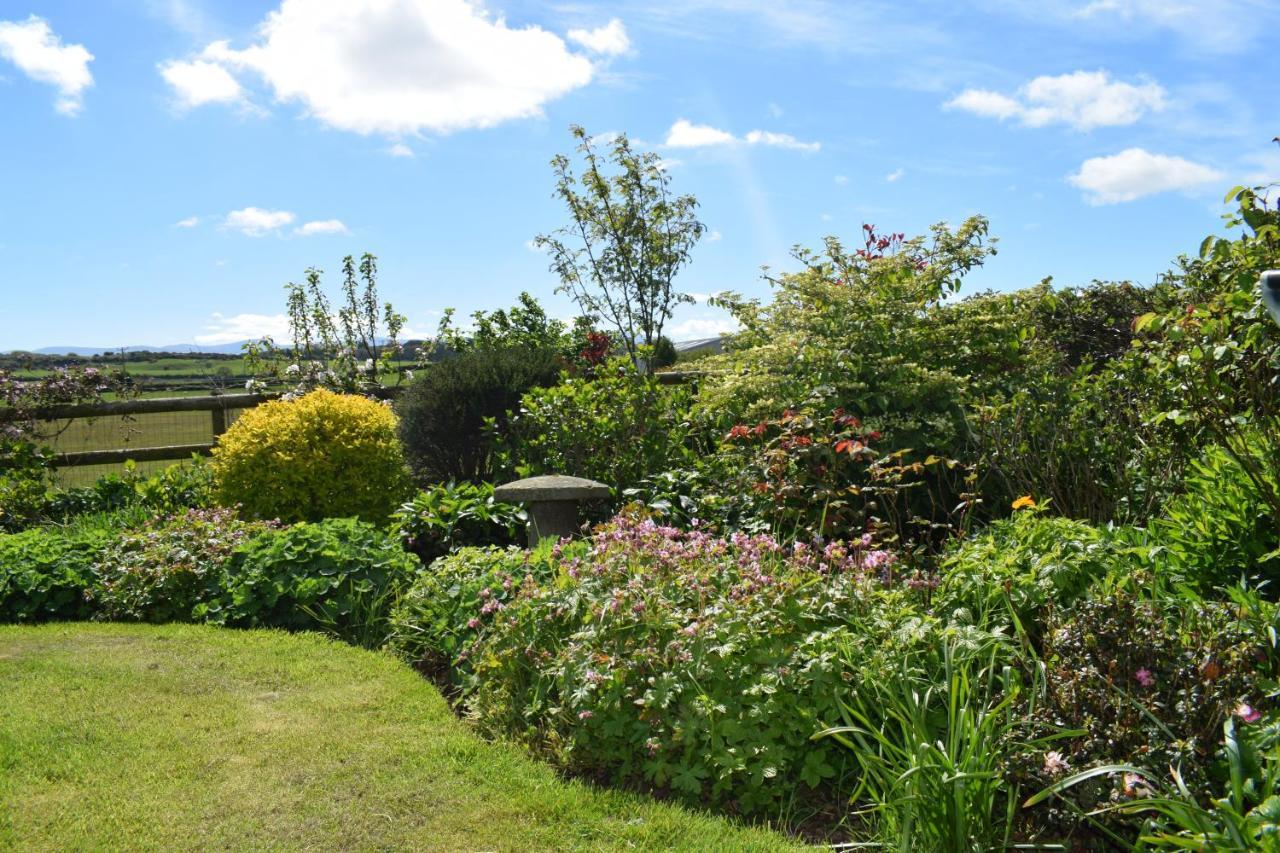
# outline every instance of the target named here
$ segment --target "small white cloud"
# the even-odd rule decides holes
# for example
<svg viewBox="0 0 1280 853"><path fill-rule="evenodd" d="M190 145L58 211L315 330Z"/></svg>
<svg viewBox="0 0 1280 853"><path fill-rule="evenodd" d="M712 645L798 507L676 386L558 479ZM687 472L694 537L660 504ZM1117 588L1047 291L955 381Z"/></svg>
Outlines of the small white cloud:
<svg viewBox="0 0 1280 853"><path fill-rule="evenodd" d="M174 91L179 107L188 109L212 103L236 103L244 100L244 92L237 80L221 65L202 60L188 61L171 61L158 65L161 75Z"/></svg>
<svg viewBox="0 0 1280 853"><path fill-rule="evenodd" d="M899 168L885 176L885 181L892 183L897 181L903 177L906 173L904 168Z"/></svg>
<svg viewBox="0 0 1280 853"><path fill-rule="evenodd" d="M60 38L43 18L32 15L22 22L0 20L0 57L12 63L31 79L55 86L60 93L55 105L57 112L70 116L77 114L83 106L82 97L84 90L94 84L88 65L95 58L82 44L63 45Z"/></svg>
<svg viewBox="0 0 1280 853"><path fill-rule="evenodd" d="M737 141L732 134L720 129L707 125L696 125L681 117L669 129L665 142L666 146L675 148L690 147L701 147L731 144Z"/></svg>
<svg viewBox="0 0 1280 853"><path fill-rule="evenodd" d="M834 182L838 185L844 185L848 183L849 179L846 175L836 175L834 178Z"/></svg>
<svg viewBox="0 0 1280 853"><path fill-rule="evenodd" d="M1024 126L1041 127L1056 123L1066 124L1083 132L1097 127L1133 124L1147 113L1164 110L1166 91L1154 81L1143 79L1136 84L1112 80L1107 71L1078 71L1063 75L1037 77L1019 89L1017 98L988 90L968 89L944 105L948 109L959 109L982 116L1002 120L1016 117Z"/></svg>
<svg viewBox="0 0 1280 853"><path fill-rule="evenodd" d="M391 156L399 158L411 158L415 157L415 152L407 145L399 142L394 144L387 149L387 153Z"/></svg>
<svg viewBox="0 0 1280 853"><path fill-rule="evenodd" d="M193 337L195 343L205 345L218 345L256 339L269 336L278 341L284 341L289 335L288 317L284 314L266 315L262 314L244 313L228 316L214 312L206 324L204 332Z"/></svg>
<svg viewBox="0 0 1280 853"><path fill-rule="evenodd" d="M703 317L686 319L668 326L664 330L664 334L672 340L677 342L715 337L723 334L735 332L737 328L737 323L728 317Z"/></svg>
<svg viewBox="0 0 1280 853"><path fill-rule="evenodd" d="M759 130L749 131L741 140L729 132L709 125L696 125L681 117L674 123L669 130L664 144L668 147L677 148L709 147L744 143L748 145L759 145L814 152L820 149L820 142L803 142L788 134Z"/></svg>
<svg viewBox="0 0 1280 853"><path fill-rule="evenodd" d="M567 34L568 40L581 46L592 52L607 56L615 56L627 53L630 48L630 42L621 19L614 18L605 25L592 30L582 29L571 29Z"/></svg>
<svg viewBox="0 0 1280 853"><path fill-rule="evenodd" d="M820 214L821 221L827 222L832 220L832 215L828 213L824 212Z"/></svg>
<svg viewBox="0 0 1280 853"><path fill-rule="evenodd" d="M269 86L276 101L298 103L307 115L327 126L357 133L397 136L425 131L440 133L493 126L515 119L541 116L543 105L591 82L597 70L590 58L571 51L560 36L533 25L514 28L473 0L283 0L257 27L257 40L241 50L224 41L209 43L198 57L236 74L252 73Z"/></svg>
<svg viewBox="0 0 1280 853"><path fill-rule="evenodd" d="M705 238L707 242L717 242L722 240L723 235L719 230L713 229L708 232Z"/></svg>
<svg viewBox="0 0 1280 853"><path fill-rule="evenodd" d="M197 216L193 216L181 220L175 223L173 227L182 228L193 228L200 224L200 218Z"/></svg>
<svg viewBox="0 0 1280 853"><path fill-rule="evenodd" d="M1068 177L1069 182L1085 191L1089 204L1099 205L1130 201L1152 194L1169 191L1190 189L1223 179L1223 174L1216 169L1178 157L1151 153L1135 146L1112 156L1091 158L1085 161L1077 172Z"/></svg>
<svg viewBox="0 0 1280 853"><path fill-rule="evenodd" d="M272 211L254 207L248 207L227 213L222 225L223 228L238 231L249 236L259 237L275 231L292 223L296 217L291 211Z"/></svg>
<svg viewBox="0 0 1280 853"><path fill-rule="evenodd" d="M307 236L336 234L349 235L350 231L342 221L335 219L315 221L308 222L293 231L294 235Z"/></svg>
<svg viewBox="0 0 1280 853"><path fill-rule="evenodd" d="M803 142L788 134L759 130L752 130L746 134L745 141L750 145L760 145L812 152L818 151L821 146L819 142Z"/></svg>
<svg viewBox="0 0 1280 853"><path fill-rule="evenodd" d="M989 90L967 89L943 106L947 109L960 109L983 117L1005 119L1019 114L1023 106L1015 99Z"/></svg>

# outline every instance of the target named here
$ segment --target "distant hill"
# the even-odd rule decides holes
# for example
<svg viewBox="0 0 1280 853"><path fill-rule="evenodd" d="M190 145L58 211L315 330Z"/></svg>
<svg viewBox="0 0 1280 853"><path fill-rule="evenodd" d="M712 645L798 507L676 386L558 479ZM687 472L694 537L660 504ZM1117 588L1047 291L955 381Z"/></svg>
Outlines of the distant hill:
<svg viewBox="0 0 1280 853"><path fill-rule="evenodd" d="M123 347L126 352L158 352L198 354L203 353L226 354L238 354L242 352L242 347L246 340L232 343L216 345L174 344L161 346L147 345L138 345ZM42 355L65 355L92 356L107 352L120 352L121 347L50 346L30 351Z"/></svg>

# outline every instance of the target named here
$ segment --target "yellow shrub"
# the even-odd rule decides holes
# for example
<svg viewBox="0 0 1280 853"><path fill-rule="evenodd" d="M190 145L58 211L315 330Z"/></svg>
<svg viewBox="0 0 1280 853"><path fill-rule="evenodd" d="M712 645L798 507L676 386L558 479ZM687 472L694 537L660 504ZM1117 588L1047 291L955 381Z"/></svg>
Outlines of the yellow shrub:
<svg viewBox="0 0 1280 853"><path fill-rule="evenodd" d="M272 401L243 413L221 437L213 451L217 500L224 505L241 505L246 515L290 522L352 516L374 523L384 521L405 497L410 486L394 413L387 406L363 397L318 390L292 401Z"/></svg>

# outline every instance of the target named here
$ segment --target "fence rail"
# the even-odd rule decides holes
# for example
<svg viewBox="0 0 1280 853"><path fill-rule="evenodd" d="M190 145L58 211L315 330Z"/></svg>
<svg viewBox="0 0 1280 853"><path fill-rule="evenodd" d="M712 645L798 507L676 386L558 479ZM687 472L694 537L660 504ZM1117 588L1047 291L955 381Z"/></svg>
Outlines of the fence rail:
<svg viewBox="0 0 1280 853"><path fill-rule="evenodd" d="M128 462L175 461L189 459L193 454L208 455L231 421L230 413L249 409L280 397L278 393L259 394L238 393L201 396L169 397L112 401L90 404L78 404L51 406L34 412L36 420L46 422L90 420L113 417L128 418L136 416L208 412L210 441L204 442L78 450L61 452L55 458L55 468L65 468L117 464ZM655 374L661 384L680 384L696 382L702 372L673 372ZM404 386L385 388L376 395L383 399L395 399ZM12 416L12 411L0 409L0 424Z"/></svg>

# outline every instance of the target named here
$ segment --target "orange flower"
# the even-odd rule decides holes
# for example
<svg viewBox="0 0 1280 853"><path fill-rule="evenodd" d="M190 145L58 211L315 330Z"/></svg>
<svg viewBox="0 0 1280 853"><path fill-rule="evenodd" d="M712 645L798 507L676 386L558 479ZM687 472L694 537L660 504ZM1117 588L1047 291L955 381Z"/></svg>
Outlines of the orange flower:
<svg viewBox="0 0 1280 853"><path fill-rule="evenodd" d="M1030 508L1035 508L1037 505L1033 498L1029 495L1025 495L1012 502L1012 510L1018 510Z"/></svg>

